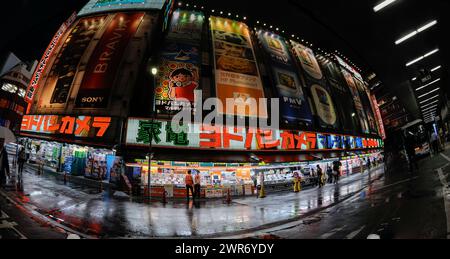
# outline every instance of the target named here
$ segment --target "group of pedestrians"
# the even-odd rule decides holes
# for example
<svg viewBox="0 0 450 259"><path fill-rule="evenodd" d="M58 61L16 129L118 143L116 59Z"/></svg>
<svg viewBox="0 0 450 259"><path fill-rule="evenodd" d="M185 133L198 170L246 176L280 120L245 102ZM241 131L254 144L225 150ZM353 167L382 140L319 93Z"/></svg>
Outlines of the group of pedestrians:
<svg viewBox="0 0 450 259"><path fill-rule="evenodd" d="M340 161L334 161L331 167L328 163L326 171L326 176L322 168L318 165L317 164L316 169L312 168L311 172L311 176L313 181L313 187L317 186L321 188L327 184L325 183L332 184L338 184L340 179L341 173L340 171L342 164Z"/></svg>
<svg viewBox="0 0 450 259"><path fill-rule="evenodd" d="M201 179L200 172L196 172L195 176L192 175L193 171L194 170L189 170L186 175L185 179L187 198L187 200L190 200L190 194L192 194L192 198L195 200L196 199L200 199L201 197Z"/></svg>

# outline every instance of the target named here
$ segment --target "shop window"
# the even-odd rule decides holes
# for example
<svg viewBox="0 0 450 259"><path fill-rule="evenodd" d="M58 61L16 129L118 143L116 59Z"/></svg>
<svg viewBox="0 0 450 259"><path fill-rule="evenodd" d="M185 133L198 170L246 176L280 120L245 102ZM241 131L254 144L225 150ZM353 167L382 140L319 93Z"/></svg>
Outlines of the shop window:
<svg viewBox="0 0 450 259"><path fill-rule="evenodd" d="M2 90L7 91L5 92L16 93L18 89L18 87L12 84L8 83L4 83L2 87Z"/></svg>
<svg viewBox="0 0 450 259"><path fill-rule="evenodd" d="M18 93L17 91L18 96L24 98L26 93L26 90L22 89L18 89Z"/></svg>

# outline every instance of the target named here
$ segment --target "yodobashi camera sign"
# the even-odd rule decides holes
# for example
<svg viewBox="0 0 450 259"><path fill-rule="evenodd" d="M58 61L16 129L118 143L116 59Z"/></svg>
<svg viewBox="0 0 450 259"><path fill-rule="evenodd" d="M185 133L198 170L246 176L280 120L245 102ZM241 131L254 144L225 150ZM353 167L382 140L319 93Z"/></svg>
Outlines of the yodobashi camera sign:
<svg viewBox="0 0 450 259"><path fill-rule="evenodd" d="M92 14L97 13L113 11L136 10L152 10L150 9L160 10L162 9L166 0L90 0L85 6L78 14L78 16L83 16Z"/></svg>

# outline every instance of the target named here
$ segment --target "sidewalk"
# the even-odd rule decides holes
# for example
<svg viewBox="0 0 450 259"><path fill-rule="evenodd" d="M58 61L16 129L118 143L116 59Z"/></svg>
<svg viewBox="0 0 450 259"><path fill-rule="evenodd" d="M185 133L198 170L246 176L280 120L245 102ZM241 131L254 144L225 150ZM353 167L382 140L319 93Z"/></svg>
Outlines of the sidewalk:
<svg viewBox="0 0 450 259"><path fill-rule="evenodd" d="M24 173L24 194L9 191L7 195L15 201L25 204L57 222L80 232L97 237L120 238L178 237L192 238L226 236L253 231L277 225L298 219L339 203L358 193L374 180L382 178L384 173L382 166L372 171L370 177L367 171L364 175L358 174L343 178L339 185L328 185L321 189L316 188L305 190L299 194L289 193L270 194L266 199L251 197L236 199L229 205L220 200L185 203L170 202L165 205L158 202L147 204L132 202L127 199L116 199L107 192L100 193L97 189L73 184L65 186L46 176L38 176L32 167L27 167Z"/></svg>

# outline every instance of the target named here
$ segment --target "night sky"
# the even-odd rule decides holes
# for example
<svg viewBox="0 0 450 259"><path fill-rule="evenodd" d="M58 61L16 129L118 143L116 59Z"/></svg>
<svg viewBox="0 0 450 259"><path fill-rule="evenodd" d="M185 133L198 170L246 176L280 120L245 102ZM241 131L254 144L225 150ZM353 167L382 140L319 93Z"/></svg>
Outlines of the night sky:
<svg viewBox="0 0 450 259"><path fill-rule="evenodd" d="M2 35L0 38L0 57L4 56L7 52L13 52L22 60L27 61L36 59L40 59L54 34L62 23L70 16L72 12L80 10L88 1L86 0L42 0L38 1L34 0L15 0L13 1L2 1L0 11L3 22L0 29Z"/></svg>

